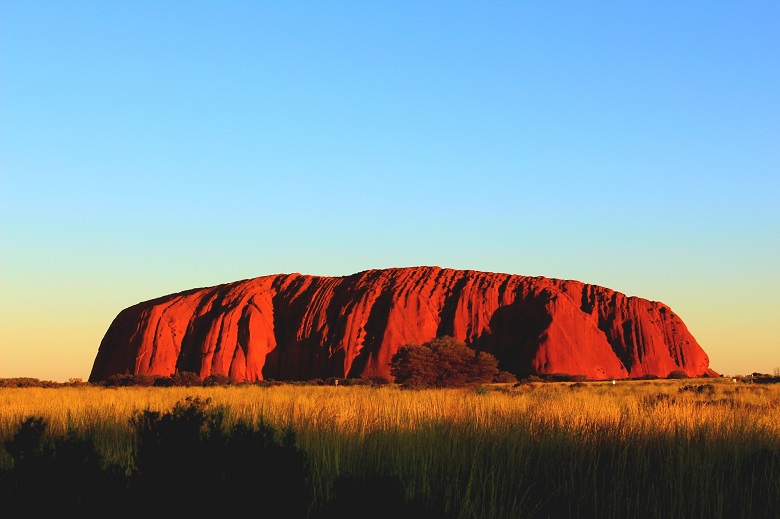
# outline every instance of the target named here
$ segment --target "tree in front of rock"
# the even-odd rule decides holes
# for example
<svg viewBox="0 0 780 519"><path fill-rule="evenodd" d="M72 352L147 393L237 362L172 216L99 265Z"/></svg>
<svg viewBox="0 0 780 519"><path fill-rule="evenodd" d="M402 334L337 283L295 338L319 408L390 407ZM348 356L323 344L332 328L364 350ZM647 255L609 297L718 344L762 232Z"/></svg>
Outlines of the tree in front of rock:
<svg viewBox="0 0 780 519"><path fill-rule="evenodd" d="M431 388L460 387L493 382L499 372L497 359L491 354L475 350L451 336L443 336L421 344L408 344L401 346L391 359L390 373L401 387L416 389Z"/></svg>

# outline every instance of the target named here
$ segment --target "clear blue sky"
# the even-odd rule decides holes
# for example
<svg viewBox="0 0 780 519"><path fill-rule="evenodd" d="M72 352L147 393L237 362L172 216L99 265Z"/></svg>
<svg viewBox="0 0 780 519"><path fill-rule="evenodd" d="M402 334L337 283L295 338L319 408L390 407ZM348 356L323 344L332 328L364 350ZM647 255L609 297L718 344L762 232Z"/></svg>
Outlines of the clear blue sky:
<svg viewBox="0 0 780 519"><path fill-rule="evenodd" d="M721 374L772 372L780 359L780 2L506 2L0 1L0 6L0 146L1 192L0 377L27 376L50 380L87 379L102 336L118 312L135 303L177 291L276 273L343 275L374 268L427 265L579 280L665 303L679 313Z"/></svg>

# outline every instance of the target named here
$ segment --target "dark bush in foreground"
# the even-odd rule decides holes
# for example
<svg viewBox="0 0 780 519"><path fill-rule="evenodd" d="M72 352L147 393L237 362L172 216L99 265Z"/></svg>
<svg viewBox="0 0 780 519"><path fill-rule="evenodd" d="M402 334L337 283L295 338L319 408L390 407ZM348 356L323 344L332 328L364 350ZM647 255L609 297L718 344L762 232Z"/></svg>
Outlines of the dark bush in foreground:
<svg viewBox="0 0 780 519"><path fill-rule="evenodd" d="M101 467L101 460L91 443L79 438L72 431L62 438L53 438L48 435L46 422L40 417L30 417L21 424L13 437L3 443L3 447L13 460L13 469L0 472L0 499L5 509L20 511L31 517L58 516L67 513L80 513L96 517L98 513L104 512L121 496L126 494L126 481L117 469Z"/></svg>
<svg viewBox="0 0 780 519"><path fill-rule="evenodd" d="M295 447L295 436L291 432L281 433L269 426L262 424L255 428L239 423L229 428L225 428L223 412L218 409L207 412L208 399L188 398L166 414L149 411L138 413L133 417L132 424L137 433L138 447L135 463L135 471L131 478L131 489L153 502L170 505L169 513L199 516L203 514L239 514L245 509L244 501L250 494L256 503L273 502L286 495L285 517L306 517L309 500L307 488L308 469L304 455ZM190 496L191 500L182 502L172 496ZM221 496L217 501L207 496ZM138 514L148 509L140 506Z"/></svg>
<svg viewBox="0 0 780 519"><path fill-rule="evenodd" d="M33 517L71 513L85 514L89 517L104 515L121 503L123 513L130 517L153 514L172 517L232 515L246 515L248 495L255 504L277 503L284 497L284 517L307 518L310 501L308 464L303 453L297 449L293 432L281 433L263 423L254 428L240 423L226 429L220 409L207 412L208 400L188 399L164 414L146 410L135 415L130 422L137 434L137 447L132 468L128 473L118 467L104 467L92 444L71 435L56 440L49 438L43 418L31 418L22 423L15 435L2 445L13 460L13 469L0 472L0 500L8 510L21 510Z"/></svg>

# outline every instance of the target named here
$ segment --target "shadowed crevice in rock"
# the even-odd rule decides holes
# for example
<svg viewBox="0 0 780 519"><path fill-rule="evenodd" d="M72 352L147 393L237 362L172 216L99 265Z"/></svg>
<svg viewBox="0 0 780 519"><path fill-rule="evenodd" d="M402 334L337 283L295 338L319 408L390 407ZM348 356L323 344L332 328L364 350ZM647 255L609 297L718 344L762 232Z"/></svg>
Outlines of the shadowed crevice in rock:
<svg viewBox="0 0 780 519"><path fill-rule="evenodd" d="M515 374L519 377L539 374L539 370L533 366L533 360L541 344L544 331L550 326L551 318L546 309L546 305L549 300L549 294L529 294L524 297L518 293L512 304L497 308L491 316L489 330L484 332L474 343L480 350L493 354L499 361L499 369ZM523 287L519 287L517 292L522 292Z"/></svg>
<svg viewBox="0 0 780 519"><path fill-rule="evenodd" d="M306 337L302 337L298 332L300 322L317 291L319 279L306 276L296 276L273 297L274 317L274 331L276 348L267 354L265 366L262 371L265 379L292 380L311 378L311 360L307 361L304 349L312 342L318 342L321 338L321 331L316 329L310 329Z"/></svg>
<svg viewBox="0 0 780 519"><path fill-rule="evenodd" d="M444 306L439 314L440 322L437 332L437 336L454 336L454 321L456 309L460 300L461 295L465 286L469 282L468 274L458 278L446 296Z"/></svg>
<svg viewBox="0 0 780 519"><path fill-rule="evenodd" d="M378 351L381 347L388 321L389 314L393 304L393 296L392 287L386 289L381 291L379 295L374 301L369 313L364 327L365 331L365 336L363 347L360 352L355 358L349 371L348 376L360 376L365 368L370 355L376 355Z"/></svg>

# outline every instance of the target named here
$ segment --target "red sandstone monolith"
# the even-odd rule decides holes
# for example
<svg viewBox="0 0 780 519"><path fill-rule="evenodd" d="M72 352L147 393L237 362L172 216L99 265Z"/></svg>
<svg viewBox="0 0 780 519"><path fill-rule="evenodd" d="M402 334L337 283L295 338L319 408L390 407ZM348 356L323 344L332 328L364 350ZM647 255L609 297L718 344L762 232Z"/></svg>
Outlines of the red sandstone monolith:
<svg viewBox="0 0 780 519"><path fill-rule="evenodd" d="M719 376L709 368L709 359L680 318L664 304L577 281L433 267L415 267L370 270L343 277L327 277L292 274L269 275L212 287L189 290L140 303L121 311L109 327L101 343L89 378L90 382L103 381L116 374L143 374L169 376L177 372L196 372L202 379L212 374L228 375L238 381L281 380L309 380L319 378L378 377L390 380L389 361L402 344L423 342L447 334L498 357L500 369L518 375L566 373L598 380L656 375L662 378L679 369L691 376Z"/></svg>

